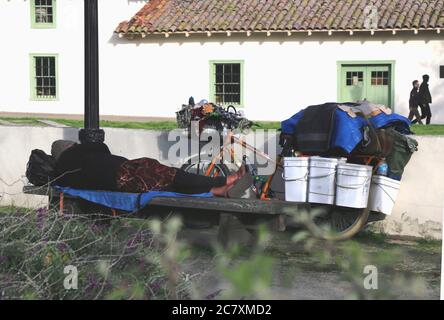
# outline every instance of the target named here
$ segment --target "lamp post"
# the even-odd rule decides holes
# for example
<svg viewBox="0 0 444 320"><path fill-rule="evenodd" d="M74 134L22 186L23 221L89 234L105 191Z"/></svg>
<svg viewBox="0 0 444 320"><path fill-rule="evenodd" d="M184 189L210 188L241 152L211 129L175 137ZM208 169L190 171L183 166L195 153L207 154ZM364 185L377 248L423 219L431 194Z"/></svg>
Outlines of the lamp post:
<svg viewBox="0 0 444 320"><path fill-rule="evenodd" d="M79 139L81 143L98 142L103 142L105 137L104 131L100 129L99 98L99 61L98 28L98 5L97 0L84 0L84 25L85 47L85 98L84 129L80 130L79 135Z"/></svg>

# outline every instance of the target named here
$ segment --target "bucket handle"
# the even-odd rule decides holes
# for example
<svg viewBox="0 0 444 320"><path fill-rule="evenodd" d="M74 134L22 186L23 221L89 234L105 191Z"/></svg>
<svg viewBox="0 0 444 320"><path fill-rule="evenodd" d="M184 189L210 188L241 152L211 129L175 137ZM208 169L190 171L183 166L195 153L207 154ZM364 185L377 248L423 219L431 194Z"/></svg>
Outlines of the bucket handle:
<svg viewBox="0 0 444 320"><path fill-rule="evenodd" d="M395 198L394 200L391 196L381 185L377 184L375 185L382 189L385 194L391 199L393 203L396 203Z"/></svg>
<svg viewBox="0 0 444 320"><path fill-rule="evenodd" d="M347 185L349 186L342 185L336 182L336 185L341 188L348 189L358 189L362 187L369 181L371 177L367 177L365 181L361 184L353 185Z"/></svg>
<svg viewBox="0 0 444 320"><path fill-rule="evenodd" d="M308 171L303 177L294 179L288 179L286 178L284 173L282 173L282 177L286 182L299 181L307 180L308 175Z"/></svg>
<svg viewBox="0 0 444 320"><path fill-rule="evenodd" d="M334 194L327 194L311 191L309 191L309 194L321 195L322 196L334 197L336 195Z"/></svg>
<svg viewBox="0 0 444 320"><path fill-rule="evenodd" d="M325 178L329 177L333 175L336 175L336 172L332 172L332 173L326 175L318 176L314 176L308 175L310 179L318 179Z"/></svg>

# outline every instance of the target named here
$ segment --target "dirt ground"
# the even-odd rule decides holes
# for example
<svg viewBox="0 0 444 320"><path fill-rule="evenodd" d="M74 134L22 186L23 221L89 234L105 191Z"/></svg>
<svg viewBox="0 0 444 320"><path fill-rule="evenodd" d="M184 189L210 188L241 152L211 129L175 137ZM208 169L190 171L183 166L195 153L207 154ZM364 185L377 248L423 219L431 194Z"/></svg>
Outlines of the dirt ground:
<svg viewBox="0 0 444 320"><path fill-rule="evenodd" d="M434 241L395 239L370 233L365 233L354 237L353 242L361 250L359 254L365 257L366 264L375 265L378 269L378 290L363 291L367 299L440 299L441 247L441 242ZM363 288L365 274L359 275L354 287L349 274L343 268L334 263L322 264L318 254L324 250L322 242L317 244L308 252L305 247L304 243L296 244L290 241L294 233L288 232L274 234L266 250L267 254L274 258L273 279L271 289L268 297L272 299L332 299L336 300L360 298L356 294L356 283ZM184 271L191 274L200 274L197 286L203 297L217 297L231 285L216 272L216 260L210 246L215 243L217 229L207 230L187 230L183 231L181 237L191 244L193 262L187 265ZM352 265L352 257L341 256L339 260L346 264L349 258ZM350 242L343 242L338 244L340 248L350 245Z"/></svg>

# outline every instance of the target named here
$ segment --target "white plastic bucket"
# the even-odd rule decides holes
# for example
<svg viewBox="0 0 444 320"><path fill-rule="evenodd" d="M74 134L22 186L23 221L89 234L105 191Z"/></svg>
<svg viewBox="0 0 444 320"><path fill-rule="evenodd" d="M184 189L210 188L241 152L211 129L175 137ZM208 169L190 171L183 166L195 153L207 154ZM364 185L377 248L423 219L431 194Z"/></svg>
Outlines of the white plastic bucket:
<svg viewBox="0 0 444 320"><path fill-rule="evenodd" d="M391 215L394 207L396 199L398 195L401 183L399 181L388 178L384 176L374 176L372 180L369 202L369 209L372 211L383 213L387 215Z"/></svg>
<svg viewBox="0 0 444 320"><path fill-rule="evenodd" d="M285 200L293 202L307 202L308 172L309 158L307 157L288 157L284 159L284 171L283 178L285 182Z"/></svg>
<svg viewBox="0 0 444 320"><path fill-rule="evenodd" d="M329 204L334 204L335 200L335 191L336 187L335 184L336 168L338 164L338 159L333 158L311 157L309 167L308 197L308 202L312 203Z"/></svg>
<svg viewBox="0 0 444 320"><path fill-rule="evenodd" d="M354 208L367 208L372 174L372 168L371 166L343 163L339 163L337 168L336 187L336 196L335 205L340 206Z"/></svg>

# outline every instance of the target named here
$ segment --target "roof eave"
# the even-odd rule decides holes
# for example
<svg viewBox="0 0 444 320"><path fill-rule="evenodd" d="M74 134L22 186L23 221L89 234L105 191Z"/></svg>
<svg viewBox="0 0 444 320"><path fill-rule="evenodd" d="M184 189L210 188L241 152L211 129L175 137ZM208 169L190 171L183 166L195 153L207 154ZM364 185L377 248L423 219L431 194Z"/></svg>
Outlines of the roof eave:
<svg viewBox="0 0 444 320"><path fill-rule="evenodd" d="M433 31L440 33L443 27L434 27L432 28L395 28L373 29L306 29L270 30L218 30L212 31L208 30L198 31L162 31L146 32L132 32L117 30L113 31L120 36L132 36L139 35L144 37L152 35L163 35L167 36L174 35L183 35L187 36L192 35L202 35L225 34L229 35L236 34L245 34L249 35L253 34L266 34L268 35L281 33L285 33L289 35L294 34L306 34L311 35L315 33L326 33L330 35L334 33L339 34L344 33L348 33L352 35L355 33L368 33L372 34L377 33L385 33L390 32L394 33L401 32L413 32L416 34L422 31L428 32Z"/></svg>

